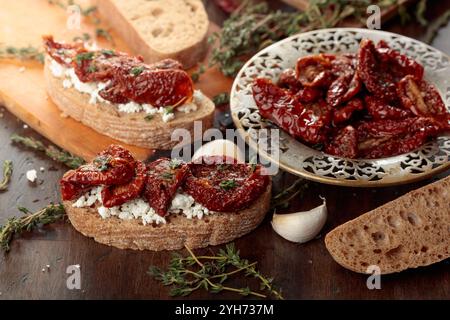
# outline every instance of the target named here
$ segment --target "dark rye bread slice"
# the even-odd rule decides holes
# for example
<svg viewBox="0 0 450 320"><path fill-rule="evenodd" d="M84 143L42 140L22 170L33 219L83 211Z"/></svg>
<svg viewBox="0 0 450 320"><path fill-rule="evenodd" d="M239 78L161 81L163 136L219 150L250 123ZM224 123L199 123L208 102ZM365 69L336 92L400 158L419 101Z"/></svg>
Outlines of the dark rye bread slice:
<svg viewBox="0 0 450 320"><path fill-rule="evenodd" d="M95 241L122 249L149 250L159 251L181 249L186 245L192 249L225 243L229 242L254 230L263 220L270 207L271 191L271 182L264 193L249 207L238 212L230 213L216 213L206 216L201 219L189 219L180 215L170 215L168 224L152 225L143 225L140 220L122 220L116 217L112 217L105 219L101 218L96 208L72 208L73 201L67 201L63 203L69 218L74 228L87 237L93 237Z"/></svg>
<svg viewBox="0 0 450 320"><path fill-rule="evenodd" d="M379 265L382 274L387 274L428 265L438 262L450 257L450 176L439 181L413 191L403 196L342 225L337 227L326 235L325 244L328 250L336 262L346 268L359 273L366 273L369 265Z"/></svg>

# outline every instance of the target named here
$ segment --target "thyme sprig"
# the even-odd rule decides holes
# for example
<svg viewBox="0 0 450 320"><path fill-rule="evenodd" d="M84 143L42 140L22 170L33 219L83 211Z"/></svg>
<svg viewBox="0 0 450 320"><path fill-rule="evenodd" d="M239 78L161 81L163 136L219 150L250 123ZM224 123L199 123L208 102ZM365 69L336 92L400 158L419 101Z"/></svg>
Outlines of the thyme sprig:
<svg viewBox="0 0 450 320"><path fill-rule="evenodd" d="M66 151L59 149L53 145L45 146L42 142L31 137L27 137L14 134L11 138L12 142L20 144L30 149L41 152L45 153L49 157L58 162L63 164L72 169L76 169L85 163L84 159L73 155Z"/></svg>
<svg viewBox="0 0 450 320"><path fill-rule="evenodd" d="M291 200L302 195L309 187L308 183L304 178L299 178L287 188L283 190L276 195L272 197L271 202L271 209L282 208L287 208L289 205Z"/></svg>
<svg viewBox="0 0 450 320"><path fill-rule="evenodd" d="M229 103L230 99L230 97L228 93L226 92L222 93L221 93L213 97L213 101L216 106L221 106Z"/></svg>
<svg viewBox="0 0 450 320"><path fill-rule="evenodd" d="M11 160L5 160L3 163L3 180L0 181L0 191L6 191L8 187L9 182L12 175L13 169L13 164Z"/></svg>
<svg viewBox="0 0 450 320"><path fill-rule="evenodd" d="M172 286L170 293L171 296L186 296L197 290L202 289L212 293L218 293L224 291L233 292L245 296L253 296L262 298L266 298L270 295L278 299L283 299L281 291L275 288L273 284L273 278L268 278L261 274L256 268L257 262L250 263L247 259L241 258L239 250L236 250L235 245L233 243L226 245L226 249L220 249L217 255L209 256L196 256L189 247L185 246L186 250L190 253L186 258L179 255L174 255L170 263L167 271L163 271L157 267L153 266L149 269L148 274L161 281L164 286ZM247 287L238 288L225 285L225 281L235 275L242 273L247 277L252 277L260 281L260 291L255 291Z"/></svg>
<svg viewBox="0 0 450 320"><path fill-rule="evenodd" d="M18 235L25 231L29 231L38 226L49 224L57 221L65 217L65 211L63 205L59 204L50 204L50 205L34 213L30 212L28 209L21 207L17 208L25 214L19 218L15 217L8 219L6 224L0 227L0 247L5 251L10 251L10 243L14 235Z"/></svg>
<svg viewBox="0 0 450 320"><path fill-rule="evenodd" d="M3 48L0 47L0 59L10 59L29 60L36 61L43 64L45 56L44 53L37 48L32 46L22 47L7 46Z"/></svg>
<svg viewBox="0 0 450 320"><path fill-rule="evenodd" d="M235 76L246 60L253 54L279 40L298 33L317 29L334 27L348 19L355 19L362 22L366 17L367 6L373 4L380 6L381 10L398 4L398 0L361 0L357 1L347 0L310 0L310 4L307 10L302 12L286 12L279 10L275 11L271 10L266 2L256 2L252 0L245 0L238 9L231 14L229 18L224 22L222 30L210 36L209 43L214 48L209 62L209 66L218 66L223 74L227 76ZM425 24L424 14L426 7L426 0L420 0L416 10L416 18L421 24Z"/></svg>

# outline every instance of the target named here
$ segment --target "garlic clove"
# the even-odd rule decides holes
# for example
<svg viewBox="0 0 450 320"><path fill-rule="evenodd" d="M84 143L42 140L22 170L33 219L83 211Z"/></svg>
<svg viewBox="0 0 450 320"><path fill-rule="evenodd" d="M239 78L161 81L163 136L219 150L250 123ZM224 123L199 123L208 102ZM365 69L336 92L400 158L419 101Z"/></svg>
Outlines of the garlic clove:
<svg viewBox="0 0 450 320"><path fill-rule="evenodd" d="M287 240L298 243L305 243L315 238L319 233L325 224L327 219L327 208L325 198L323 204L315 208L308 211L288 214L274 214L271 224L276 233Z"/></svg>
<svg viewBox="0 0 450 320"><path fill-rule="evenodd" d="M245 157L242 151L238 147L237 145L229 140L223 139L217 139L207 143L200 147L193 155L192 160L198 159L203 156L222 156L220 155L232 157L241 163L245 163Z"/></svg>

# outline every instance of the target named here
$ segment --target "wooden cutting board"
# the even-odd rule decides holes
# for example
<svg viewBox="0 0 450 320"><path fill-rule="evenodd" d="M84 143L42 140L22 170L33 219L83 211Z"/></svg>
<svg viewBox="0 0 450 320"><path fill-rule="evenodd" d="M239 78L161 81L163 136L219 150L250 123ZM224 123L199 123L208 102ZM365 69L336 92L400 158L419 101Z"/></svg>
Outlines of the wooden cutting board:
<svg viewBox="0 0 450 320"><path fill-rule="evenodd" d="M61 112L47 96L44 82L42 65L36 62L24 62L17 60L0 60L0 105L4 105L7 109L35 130L62 148L87 160L93 158L95 154L111 144L120 142L99 133L73 119L61 116ZM64 40L71 42L73 38L86 32L93 35L97 27L89 23L86 18L81 19L81 30L69 30L66 26L68 15L65 10L55 5L49 4L48 0L21 0L17 1L0 1L0 45L4 46L25 47L29 45L41 47L41 35L53 34L57 40ZM196 86L208 96L212 97L221 92L229 92L233 80L225 77L217 70L209 68ZM114 44L102 39L98 39L98 45L123 51L130 52L125 42L111 29L111 35L114 40ZM154 151L126 145L121 143L131 150L139 160L147 159ZM76 1L85 8L89 5L89 1ZM219 28L211 24L211 32ZM110 29L109 26L101 25L102 28Z"/></svg>

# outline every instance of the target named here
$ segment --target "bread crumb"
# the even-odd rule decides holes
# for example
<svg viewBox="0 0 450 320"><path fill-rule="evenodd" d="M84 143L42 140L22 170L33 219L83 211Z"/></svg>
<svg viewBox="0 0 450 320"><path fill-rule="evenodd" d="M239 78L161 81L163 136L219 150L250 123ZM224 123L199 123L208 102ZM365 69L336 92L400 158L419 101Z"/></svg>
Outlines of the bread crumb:
<svg viewBox="0 0 450 320"><path fill-rule="evenodd" d="M22 73L27 69L23 66L19 68L19 72Z"/></svg>
<svg viewBox="0 0 450 320"><path fill-rule="evenodd" d="M44 172L45 170L45 168L44 167L40 167L39 171L40 169L40 172Z"/></svg>
<svg viewBox="0 0 450 320"><path fill-rule="evenodd" d="M41 271L44 272L47 270L44 268L42 268Z"/></svg>
<svg viewBox="0 0 450 320"><path fill-rule="evenodd" d="M24 124L23 127L23 129L27 129L30 127L26 124Z"/></svg>

